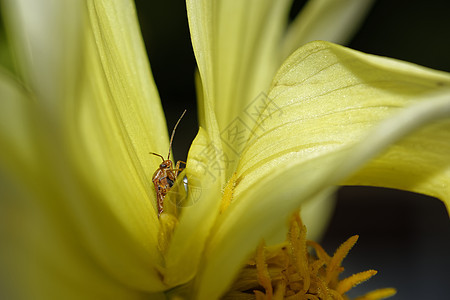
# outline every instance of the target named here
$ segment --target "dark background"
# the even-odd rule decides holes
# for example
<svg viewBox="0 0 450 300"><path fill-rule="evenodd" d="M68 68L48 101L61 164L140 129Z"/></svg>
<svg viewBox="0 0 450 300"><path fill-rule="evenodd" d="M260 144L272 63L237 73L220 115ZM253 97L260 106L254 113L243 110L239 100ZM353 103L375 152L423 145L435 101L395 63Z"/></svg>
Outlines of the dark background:
<svg viewBox="0 0 450 300"><path fill-rule="evenodd" d="M358 287L351 295L355 296L379 287L394 287L398 289L397 299L450 299L450 223L444 206L439 200L407 192L369 187L344 187L339 191L336 211L322 243L330 254L351 235L360 234L360 239L344 263L349 274L373 268L380 272L374 278ZM177 131L173 147L176 159L185 159L191 142L197 132L195 95L193 77L195 62L190 42L184 1L153 1L137 0L136 5L153 72L161 97L170 130L185 107L188 111ZM381 0L376 2L362 26L349 47L369 53L401 59L444 71L450 71L450 0ZM304 1L295 1L292 15L301 8Z"/></svg>

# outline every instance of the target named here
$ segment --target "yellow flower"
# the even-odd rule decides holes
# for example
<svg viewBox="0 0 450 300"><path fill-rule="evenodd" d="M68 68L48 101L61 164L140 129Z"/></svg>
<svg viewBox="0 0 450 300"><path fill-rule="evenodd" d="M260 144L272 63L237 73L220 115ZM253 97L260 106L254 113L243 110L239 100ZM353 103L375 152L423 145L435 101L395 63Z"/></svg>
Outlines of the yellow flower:
<svg viewBox="0 0 450 300"><path fill-rule="evenodd" d="M309 39L310 26L322 27L320 14L327 12L338 19L339 12L315 0L308 6L307 15L293 23L285 36L285 18L290 1L233 1L187 0L187 7L193 45L198 64L199 120L201 127L187 158L188 198L182 200L182 188L166 197L167 210L158 219L152 175L161 160L148 152L167 153L169 142L163 114L142 42L132 2L128 0L51 1L3 0L2 5L19 65L19 75L13 77L5 71L0 71L0 175L2 179L2 195L0 204L2 280L12 297L39 299L135 299L185 295L199 299L215 299L224 294L247 259L263 239L269 244L284 240L289 216L301 205L304 209L331 210L327 204L336 185L341 183L392 187L436 196L449 205L450 154L450 78L448 74L385 58L368 55L326 42L312 42L287 55ZM335 22L344 32L346 24ZM170 207L175 202L182 208Z"/></svg>

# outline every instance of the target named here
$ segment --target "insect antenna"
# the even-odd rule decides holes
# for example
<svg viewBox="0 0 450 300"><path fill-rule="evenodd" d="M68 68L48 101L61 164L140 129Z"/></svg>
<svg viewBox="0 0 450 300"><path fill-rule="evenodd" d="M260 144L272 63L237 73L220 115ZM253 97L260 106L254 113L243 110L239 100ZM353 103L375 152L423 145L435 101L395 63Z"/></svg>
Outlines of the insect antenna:
<svg viewBox="0 0 450 300"><path fill-rule="evenodd" d="M153 152L149 152L149 154L152 154L161 158L164 163L164 157L161 155Z"/></svg>
<svg viewBox="0 0 450 300"><path fill-rule="evenodd" d="M185 114L187 110L185 109L181 116L180 117L175 125L171 135L170 143L169 146L168 157L167 159L171 158L170 157L171 150L173 138L174 138L175 131L178 125Z"/></svg>

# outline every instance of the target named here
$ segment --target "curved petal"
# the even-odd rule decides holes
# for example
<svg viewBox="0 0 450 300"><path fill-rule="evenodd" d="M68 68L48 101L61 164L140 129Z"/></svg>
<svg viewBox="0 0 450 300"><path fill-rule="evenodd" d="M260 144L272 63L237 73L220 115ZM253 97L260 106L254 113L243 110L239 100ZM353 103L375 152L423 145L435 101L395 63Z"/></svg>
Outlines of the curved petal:
<svg viewBox="0 0 450 300"><path fill-rule="evenodd" d="M300 192L295 194L289 189L275 189L268 180L264 180L264 185L260 185L251 191L253 200L257 199L257 203L252 201L242 201L242 205L239 205L239 209L226 211L220 224L209 241L208 246L203 256L203 262L196 281L197 299L215 299L220 297L232 283L241 268L262 239L272 238L282 232L286 232L289 217L302 201L306 199L316 202L321 202L330 197L334 190L322 187L321 194L313 194L318 192L318 182L314 181L324 175L317 167L317 163L304 166L301 171L297 171L295 175L301 175L309 179L304 180L306 187ZM285 199L290 201L284 201L280 205L280 199ZM298 184L289 179L289 183ZM290 171L287 175L295 172ZM311 172L316 173L311 176Z"/></svg>
<svg viewBox="0 0 450 300"><path fill-rule="evenodd" d="M273 236L272 232L282 229L290 213L303 202L319 200L329 196L335 184L340 183L364 164L385 149L389 149L385 155L396 153L420 164L425 173L435 175L420 177L420 187L428 186L429 190L438 191L449 190L443 180L449 181L450 162L448 158L450 135L450 105L449 96L450 78L448 74L393 60L369 55L324 42L315 42L302 47L288 59L275 78L269 97L279 110L268 111L262 115L255 132L258 136L248 144L243 154L233 183L234 189L232 202L228 208L219 218L204 255L205 262L199 276L198 285L200 298L216 297L224 290L247 257L263 237ZM404 147L395 148L405 142L409 145L413 144L421 150ZM398 170L405 166L404 161L400 161L398 167L394 164L393 168ZM432 123L420 131L415 131L418 127ZM384 172L389 175L389 166L384 165ZM392 149L387 147L402 138ZM447 118L437 123L432 121ZM441 148L436 150L438 144Z"/></svg>
<svg viewBox="0 0 450 300"><path fill-rule="evenodd" d="M2 186L1 192L0 209L1 224L0 235L0 262L2 266L0 273L2 280L2 295L11 299L79 299L149 299L165 299L164 294L147 294L122 284L106 273L83 251L84 247L76 237L76 232L70 231L64 224L63 218L48 217L48 211L37 204L43 200L29 194L22 184L7 182L8 186ZM5 184L4 179L0 184Z"/></svg>
<svg viewBox="0 0 450 300"><path fill-rule="evenodd" d="M1 143L0 152L0 161L2 165L12 171L37 169L36 162L38 160L36 148L36 138L39 133L34 128L35 116L34 103L29 94L4 70L0 68L0 139Z"/></svg>
<svg viewBox="0 0 450 300"><path fill-rule="evenodd" d="M282 46L283 58L285 58L295 51L299 47L309 42L317 40L323 40L340 44L346 43L353 35L373 4L374 0L310 0L289 27Z"/></svg>
<svg viewBox="0 0 450 300"><path fill-rule="evenodd" d="M219 210L221 197L221 186L224 169L220 154L214 145L204 129L201 127L191 147L187 161L186 174L188 181L188 192L187 199L182 202L178 202L181 213L178 224L175 230L166 255L166 263L164 273L164 282L171 287L185 283L193 278L197 271L201 260L207 238L210 232ZM171 201L172 199L169 194L165 201Z"/></svg>
<svg viewBox="0 0 450 300"><path fill-rule="evenodd" d="M277 170L273 176L267 176L236 197L235 202L220 218L214 234L210 239L204 255L205 262L200 272L197 286L200 299L208 299L220 296L231 282L250 253L255 249L262 238L271 237L279 230L283 231L290 214L302 203L326 201L334 189L333 185L340 182L391 144L401 139L400 144L417 134L415 130L425 124L432 124L423 129L430 129L436 124L447 124L446 138L449 134L448 126L450 122L450 89L443 93L439 93L430 97L425 101L406 108L378 125L363 136L359 143L344 146L305 161L285 170ZM449 175L449 161L444 160L443 174ZM393 131L386 134L386 128L390 128ZM439 186L448 190L448 185ZM433 123L437 119L441 123ZM282 179L277 181L274 177ZM221 270L220 274L216 270ZM447 150L449 146L447 141Z"/></svg>
<svg viewBox="0 0 450 300"><path fill-rule="evenodd" d="M83 1L23 0L2 0L7 30L11 39L16 57L26 83L35 93L45 111L48 112L47 118L58 118L63 98L75 93L80 62L79 47L82 39L83 5Z"/></svg>
<svg viewBox="0 0 450 300"><path fill-rule="evenodd" d="M70 236L77 241L74 252L78 251L85 259L121 285L137 290L154 292L164 290L157 267L162 265L163 259L157 247L157 235L159 227L155 206L155 195L151 182L151 175L160 162L158 158L148 155L148 151L165 152L168 148L168 139L164 119L141 39L132 1L89 1L87 10L86 3L78 2L82 11L74 10L66 20L62 4L49 8L50 1L40 1L46 9L43 15L20 6L30 14L30 20L23 20L20 14L16 20L12 13L9 27L18 26L22 30L22 22L29 25L42 17L49 31L41 32L43 41L49 41L46 35L75 28L86 35L82 42L76 38L66 45L74 47L68 50L59 44L66 40L50 40L57 44L54 53L51 42L43 61L52 60L48 70L37 62L43 77L49 78L31 82L30 87L36 90L37 107L42 103L47 110L36 110L37 128L30 128L38 131L36 147L31 147L30 151L35 153L31 161L38 166L33 173L21 169L16 172L26 176L23 184L36 193L42 212L53 226L59 226L64 234L52 237L52 232L48 232L49 247L56 252L60 236ZM40 45L29 48L31 57L38 57L46 48ZM56 86L55 91L48 91L47 80L58 77L51 85ZM36 76L34 66L26 65L31 77ZM66 265L55 256L62 268ZM73 276L83 275L75 272ZM57 97L58 103L52 101Z"/></svg>
<svg viewBox="0 0 450 300"><path fill-rule="evenodd" d="M379 186L411 191L428 195L441 199L447 207L447 211L450 212L450 188L449 184L450 174L450 162L448 157L450 152L450 123L448 119L450 115L450 89L445 92L430 96L427 102L417 104L408 111L386 123L372 134L370 142L362 145L355 150L354 160L355 164L366 159L363 154L367 155L371 152L365 147L371 146L371 151L376 151L379 146L383 147L382 140L386 143L389 138L395 141L400 136L404 135L404 131L409 131L422 125L445 117L448 118L419 130L412 135L391 147L388 151L368 164L350 178L344 181L342 184ZM354 166L346 166L352 171L353 170ZM394 130L401 125L401 129ZM434 101L433 105L428 104Z"/></svg>
<svg viewBox="0 0 450 300"><path fill-rule="evenodd" d="M0 76L0 164L0 259L2 284L2 296L18 299L41 299L66 298L69 292L74 298L93 299L103 298L114 299L137 299L144 298L142 292L131 289L107 274L87 252L88 247L78 229L86 224L85 217L93 211L86 211L83 217L73 220L74 210L65 206L65 202L76 201L81 198L70 198L61 191L67 187L61 177L53 175L54 167L45 152L47 146L43 142L46 137L37 113L36 103L30 99L30 95L11 78L2 72ZM127 249L132 241L123 239L123 230L109 226L109 230L114 230L114 240L129 243L120 248ZM88 224L84 235L92 231L92 227L106 221L102 212L95 214L98 222ZM107 251L115 254L117 259L125 257L109 247ZM124 259L126 264L130 259ZM91 196L90 201L96 200Z"/></svg>
<svg viewBox="0 0 450 300"><path fill-rule="evenodd" d="M159 153L165 156L168 150L168 134L158 94L151 73L138 25L134 7L132 1L88 1L88 9L91 26L87 30L85 75L86 73L85 91L76 102L72 103L68 113L70 117L68 125L70 130L75 130L88 152L86 157L89 161L83 164L98 166L98 171L113 175L111 180L121 184L116 191L111 191L109 196L119 193L119 198L134 199L138 202L149 203L156 207L154 192L151 181L154 170L159 166L161 159L149 154L149 151ZM105 190L111 190L112 186L105 186ZM127 196L121 195L124 191Z"/></svg>
<svg viewBox="0 0 450 300"><path fill-rule="evenodd" d="M187 1L188 14L192 41L202 82L204 102L213 102L221 134L232 124L245 127L253 125L252 118L243 112L260 94L267 91L271 80L281 61L279 55L279 44L287 17L290 1L286 0L278 1ZM239 142L228 140L225 144L224 151L231 157L241 150ZM246 109L250 111L253 107Z"/></svg>
<svg viewBox="0 0 450 300"><path fill-rule="evenodd" d="M358 142L371 126L400 110L419 101L426 101L430 94L450 85L450 76L443 72L435 71L390 59L365 54L325 42L315 42L302 47L288 59L275 77L269 97L272 105L259 117L258 126L254 129L255 135L242 155L237 172L239 176L235 194L272 173L277 169L291 168L298 162L305 161L323 154ZM431 138L438 140L442 130Z"/></svg>
<svg viewBox="0 0 450 300"><path fill-rule="evenodd" d="M332 193L328 196L319 197L313 201L306 201L301 204L301 212L302 221L308 229L307 234L308 240L318 241L321 240L325 232L333 214L335 208L336 198L336 194ZM288 233L288 228L283 227L278 230L271 233L273 235L264 236L264 241L266 245L275 245L280 244L286 241L286 237ZM295 199L300 200L300 197Z"/></svg>
<svg viewBox="0 0 450 300"><path fill-rule="evenodd" d="M168 135L159 98L151 73L144 46L141 38L134 5L131 0L112 1L87 1L88 25L85 29L86 37L84 44L85 61L79 96L66 104L66 122L68 149L79 183L86 192L86 197L71 205L82 211L88 212L83 216L87 222L79 222L88 226L89 222L97 225L85 236L99 262L120 280L133 287L151 291L164 289L157 268L163 264L163 259L158 248L159 221L157 215L155 190L152 181L152 175L162 161L148 152L157 152L165 156L168 150ZM130 240L127 245L110 230L117 225ZM119 263L116 259L124 255L123 260ZM101 214L103 219L97 219L96 214Z"/></svg>

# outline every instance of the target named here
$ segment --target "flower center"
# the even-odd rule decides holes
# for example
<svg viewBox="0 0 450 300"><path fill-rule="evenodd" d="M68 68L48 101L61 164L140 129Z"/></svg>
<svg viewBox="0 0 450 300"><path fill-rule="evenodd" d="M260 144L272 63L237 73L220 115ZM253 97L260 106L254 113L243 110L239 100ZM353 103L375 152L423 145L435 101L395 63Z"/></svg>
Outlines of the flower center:
<svg viewBox="0 0 450 300"><path fill-rule="evenodd" d="M263 242L258 248L254 257L241 272L238 279L233 285L231 290L223 299L229 299L241 297L245 299L312 299L316 300L323 299L350 299L345 294L353 287L367 280L378 272L371 270L358 273L341 280L338 275L345 269L340 265L357 240L358 236L351 237L338 248L333 256L329 256L319 244L306 240L306 228L303 224L297 211L291 219L287 241L282 245L274 247L265 247ZM356 299L365 300L384 299L395 294L395 289L387 288L371 292ZM308 247L315 251L314 255L308 251Z"/></svg>

